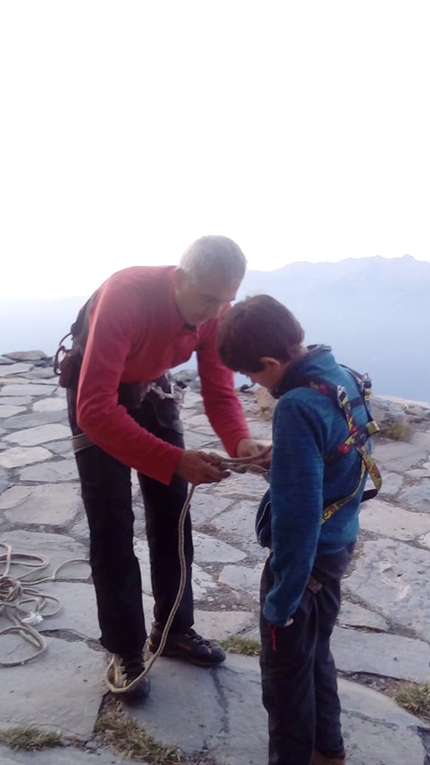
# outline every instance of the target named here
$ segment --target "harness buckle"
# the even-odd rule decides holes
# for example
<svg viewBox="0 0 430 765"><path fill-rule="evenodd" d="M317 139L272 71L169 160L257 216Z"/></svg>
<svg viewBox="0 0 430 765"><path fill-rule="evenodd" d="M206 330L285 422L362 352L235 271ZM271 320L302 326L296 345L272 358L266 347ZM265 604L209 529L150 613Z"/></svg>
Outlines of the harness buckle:
<svg viewBox="0 0 430 765"><path fill-rule="evenodd" d="M344 409L345 405L348 401L348 397L346 391L344 387L340 385L338 385L336 391L338 404L341 409Z"/></svg>

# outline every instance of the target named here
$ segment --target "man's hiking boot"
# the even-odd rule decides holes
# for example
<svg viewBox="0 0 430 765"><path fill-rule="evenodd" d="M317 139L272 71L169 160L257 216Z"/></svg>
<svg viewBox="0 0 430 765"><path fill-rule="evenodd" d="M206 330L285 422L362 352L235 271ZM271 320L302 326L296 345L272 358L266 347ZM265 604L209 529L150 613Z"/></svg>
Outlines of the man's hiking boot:
<svg viewBox="0 0 430 765"><path fill-rule="evenodd" d="M317 750L314 753L314 765L346 765L345 757L337 758L328 758L321 754Z"/></svg>
<svg viewBox="0 0 430 765"><path fill-rule="evenodd" d="M144 663L142 657L142 651L128 655L122 656L118 654L113 654L113 675L112 684L119 690L125 688L133 682L144 670ZM127 700L143 700L149 695L150 689L150 683L149 678L145 677L133 687L126 691L117 694Z"/></svg>
<svg viewBox="0 0 430 765"><path fill-rule="evenodd" d="M225 660L225 652L219 647L206 640L196 633L193 629L189 629L186 633L169 633L162 655L168 657L181 658L196 665L206 667L211 667L221 663ZM153 627L149 639L149 649L153 654L157 650L161 640L162 630L157 627Z"/></svg>

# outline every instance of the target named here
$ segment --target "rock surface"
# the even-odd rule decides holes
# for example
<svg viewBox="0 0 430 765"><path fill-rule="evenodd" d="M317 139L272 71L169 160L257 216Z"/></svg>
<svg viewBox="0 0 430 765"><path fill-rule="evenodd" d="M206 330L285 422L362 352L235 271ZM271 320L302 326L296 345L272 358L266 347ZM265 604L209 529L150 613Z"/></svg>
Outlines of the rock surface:
<svg viewBox="0 0 430 765"><path fill-rule="evenodd" d="M427 594L430 571L430 407L422 404L395 402L416 428L408 443L378 438L374 453L386 479L380 498L364 505L361 517L363 532L352 567L343 583L343 605L333 639L333 653L344 678L365 676L420 681L429 680L430 602ZM88 534L67 424L65 392L57 387L43 354L11 354L0 359L2 377L0 383L0 539L17 553L39 556L39 567L47 557L49 565L34 570L29 579L49 578L55 568L71 559L88 559ZM48 649L40 657L21 666L0 669L0 729L31 723L44 729L59 729L73 744L50 752L15 752L0 746L0 765L81 765L89 761L103 765L129 764L98 746L93 737L93 727L106 692L104 681L106 658L96 642L99 634L94 593L87 563L77 562L59 570L58 581L37 584L38 591L61 601L62 609L51 617L56 601L47 601L45 617L36 629L48 639ZM187 755L204 750L217 765L259 765L267 761L266 715L262 707L258 659L229 654L225 666L208 671L161 658L152 671L152 694L144 705L127 711L162 742L178 744ZM260 475L234 475L217 486L197 488L191 510L194 525L195 563L193 570L196 629L214 640L238 633L258 637L258 594L260 573L266 553L257 545L254 535L255 506L268 486ZM429 737L424 723L396 706L389 697L355 682L339 679L348 765L424 765ZM188 446L218 450L221 446L204 414L201 397L195 389L187 391L182 413ZM144 609L149 625L153 605L143 511L137 480L133 479L136 515L136 552L141 564ZM271 423L259 417L254 393L246 392L241 397L253 433L270 443ZM1 657L28 656L33 648L14 635L3 635ZM11 573L24 577L30 569L13 564ZM0 630L9 622L1 615Z"/></svg>

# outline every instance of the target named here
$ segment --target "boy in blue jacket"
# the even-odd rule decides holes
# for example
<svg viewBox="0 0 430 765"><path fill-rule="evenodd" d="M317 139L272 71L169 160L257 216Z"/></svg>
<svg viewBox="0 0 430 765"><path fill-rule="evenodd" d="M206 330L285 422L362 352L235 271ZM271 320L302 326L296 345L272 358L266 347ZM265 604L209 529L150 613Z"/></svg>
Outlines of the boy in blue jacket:
<svg viewBox="0 0 430 765"><path fill-rule="evenodd" d="M340 581L351 558L359 529L358 516L367 470L359 450L345 443L352 433L369 435L370 418L357 382L348 370L339 365L327 346L303 346L304 333L299 323L286 307L268 295L259 295L237 304L224 315L219 330L219 353L225 365L250 377L251 381L267 388L278 401L273 420L273 448L270 473L270 488L263 499L257 517L257 532L260 543L270 549L261 582L261 665L263 700L269 719L269 765L345 765L335 664L330 649L330 638L340 607ZM346 414L339 406L336 394L351 402Z"/></svg>

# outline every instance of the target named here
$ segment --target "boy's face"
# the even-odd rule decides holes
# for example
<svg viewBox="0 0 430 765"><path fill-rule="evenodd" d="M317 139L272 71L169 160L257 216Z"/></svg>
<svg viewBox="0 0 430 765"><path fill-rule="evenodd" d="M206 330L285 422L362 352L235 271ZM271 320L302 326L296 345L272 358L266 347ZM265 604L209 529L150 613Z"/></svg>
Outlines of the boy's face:
<svg viewBox="0 0 430 765"><path fill-rule="evenodd" d="M288 362L282 362L276 359L269 357L262 357L260 361L264 368L257 372L241 372L245 375L248 376L253 383L256 383L270 390L275 388L280 381L288 365Z"/></svg>

